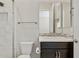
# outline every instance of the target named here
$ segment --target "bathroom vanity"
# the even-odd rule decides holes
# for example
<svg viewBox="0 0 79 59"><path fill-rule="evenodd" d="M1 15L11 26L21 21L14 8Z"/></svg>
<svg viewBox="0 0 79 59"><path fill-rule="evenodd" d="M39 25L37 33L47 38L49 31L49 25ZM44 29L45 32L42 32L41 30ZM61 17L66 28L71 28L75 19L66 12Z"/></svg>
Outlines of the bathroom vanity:
<svg viewBox="0 0 79 59"><path fill-rule="evenodd" d="M40 56L42 58L73 58L73 42L72 38L71 38L67 37L69 38L65 37L67 38L63 37L57 37L53 36L55 37L51 36L53 37L40 36L39 38L40 44L40 51L41 49Z"/></svg>
<svg viewBox="0 0 79 59"><path fill-rule="evenodd" d="M74 37L73 31L73 27L72 23L73 25L72 21L73 23L72 14L72 0L53 0L53 2L49 3L51 2L45 2L47 3L43 2L40 2L40 5L39 12L40 10L39 15L39 32L40 36L39 34L40 49L41 50L40 55L41 58L73 58L73 45L74 47L73 43Z"/></svg>

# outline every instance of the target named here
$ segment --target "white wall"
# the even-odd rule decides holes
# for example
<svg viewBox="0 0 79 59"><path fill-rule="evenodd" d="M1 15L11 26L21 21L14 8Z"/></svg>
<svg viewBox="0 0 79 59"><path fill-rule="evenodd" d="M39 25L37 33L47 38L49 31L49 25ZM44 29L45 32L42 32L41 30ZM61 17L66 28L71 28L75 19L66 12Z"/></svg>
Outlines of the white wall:
<svg viewBox="0 0 79 59"><path fill-rule="evenodd" d="M15 30L15 38L16 36L15 41L15 49L16 47L15 52L16 56L20 55L21 53L20 46L20 42L23 42L34 41L38 40L38 18L39 20L38 15L39 15L38 12L39 14L38 0L15 0L15 20L16 24L15 27L16 25ZM28 22L37 22L37 24L33 23L26 23ZM25 23L21 23L19 24L16 22L25 22Z"/></svg>
<svg viewBox="0 0 79 59"><path fill-rule="evenodd" d="M75 58L79 58L79 4L79 0L73 0L73 9L74 7L73 12L73 18L74 30L74 40L78 41L77 44L75 41L74 44L74 56Z"/></svg>
<svg viewBox="0 0 79 59"><path fill-rule="evenodd" d="M4 5L2 8L0 5L0 58L12 58L13 56L13 14L12 16L13 9L12 4L12 0L0 0L0 3L1 1Z"/></svg>

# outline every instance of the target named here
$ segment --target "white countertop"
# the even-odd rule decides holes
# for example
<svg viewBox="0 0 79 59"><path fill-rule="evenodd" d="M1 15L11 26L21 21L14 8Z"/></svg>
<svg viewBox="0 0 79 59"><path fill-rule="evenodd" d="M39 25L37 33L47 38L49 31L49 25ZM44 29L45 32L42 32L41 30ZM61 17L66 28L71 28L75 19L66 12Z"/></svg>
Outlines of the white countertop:
<svg viewBox="0 0 79 59"><path fill-rule="evenodd" d="M43 36L39 36L39 42L73 42L73 39L70 37L56 37L58 36L54 37Z"/></svg>

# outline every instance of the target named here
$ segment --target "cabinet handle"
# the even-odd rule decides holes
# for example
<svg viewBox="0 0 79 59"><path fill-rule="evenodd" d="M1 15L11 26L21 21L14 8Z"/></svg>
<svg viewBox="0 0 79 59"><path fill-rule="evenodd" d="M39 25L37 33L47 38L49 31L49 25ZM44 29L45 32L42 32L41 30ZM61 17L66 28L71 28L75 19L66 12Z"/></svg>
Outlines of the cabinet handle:
<svg viewBox="0 0 79 59"><path fill-rule="evenodd" d="M59 50L57 50L56 53L56 58L61 58L61 54Z"/></svg>
<svg viewBox="0 0 79 59"><path fill-rule="evenodd" d="M58 58L61 58L61 54L59 50L58 51Z"/></svg>
<svg viewBox="0 0 79 59"><path fill-rule="evenodd" d="M56 58L58 58L58 52L56 50Z"/></svg>

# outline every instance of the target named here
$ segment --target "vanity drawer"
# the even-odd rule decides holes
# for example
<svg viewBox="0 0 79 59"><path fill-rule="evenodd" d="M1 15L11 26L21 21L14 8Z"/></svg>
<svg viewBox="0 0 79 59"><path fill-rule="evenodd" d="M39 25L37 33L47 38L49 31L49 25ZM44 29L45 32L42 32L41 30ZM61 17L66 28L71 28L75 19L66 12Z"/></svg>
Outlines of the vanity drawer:
<svg viewBox="0 0 79 59"><path fill-rule="evenodd" d="M40 46L41 44L41 48L72 48L73 43L71 42L41 42Z"/></svg>

